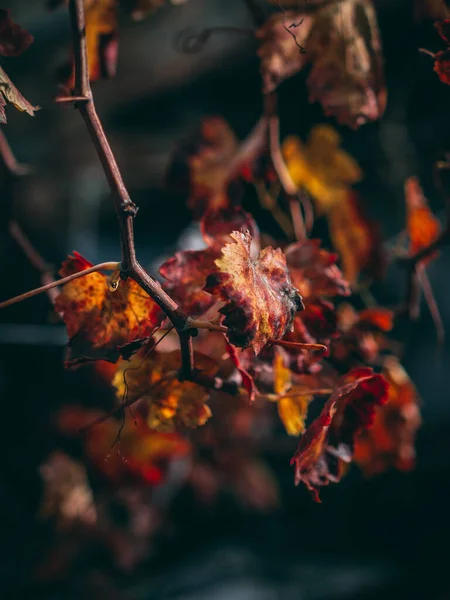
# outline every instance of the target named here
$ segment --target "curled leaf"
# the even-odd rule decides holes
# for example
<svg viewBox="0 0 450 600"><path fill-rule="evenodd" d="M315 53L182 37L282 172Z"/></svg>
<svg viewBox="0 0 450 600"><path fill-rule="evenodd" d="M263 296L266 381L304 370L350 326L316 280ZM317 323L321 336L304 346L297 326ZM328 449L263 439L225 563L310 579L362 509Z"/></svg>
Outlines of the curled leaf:
<svg viewBox="0 0 450 600"><path fill-rule="evenodd" d="M251 244L251 237L249 233L234 232L229 236L233 239L222 248L222 256L215 261L216 273L209 275L204 290L216 295L227 304L219 311L225 315L224 325L228 327L228 339L234 345L244 348L251 346L257 355L270 339L282 338L290 328L295 315L303 306L299 293L293 286L287 269L285 256L280 249L275 250L269 246L263 249L256 260L252 259L250 252Z"/></svg>
<svg viewBox="0 0 450 600"><path fill-rule="evenodd" d="M102 359L116 362L120 355L119 346L152 335L163 319L164 315L156 303L132 280L120 281L116 291L111 291L108 277L102 273L96 272L79 278L62 286L61 291L55 302L55 311L60 313L66 325L69 338L69 365L76 364L80 361ZM87 269L93 265L75 251L63 264L59 272L62 277Z"/></svg>
<svg viewBox="0 0 450 600"><path fill-rule="evenodd" d="M295 468L295 484L303 482L311 493L316 501L320 503L319 494L320 488L330 482L339 482L343 474L343 465L352 461L355 439L362 430L371 426L375 412L375 406L384 404L387 400L387 383L381 375L372 374L371 369L361 369L349 373L344 380L344 385L336 390L325 404L319 416L306 430L291 461Z"/></svg>

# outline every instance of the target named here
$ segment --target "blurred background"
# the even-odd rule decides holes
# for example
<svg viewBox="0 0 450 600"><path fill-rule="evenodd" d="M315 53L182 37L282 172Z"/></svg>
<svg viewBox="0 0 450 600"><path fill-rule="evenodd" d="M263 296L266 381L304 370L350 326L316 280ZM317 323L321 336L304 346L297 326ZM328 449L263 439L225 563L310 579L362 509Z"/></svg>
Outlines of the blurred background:
<svg viewBox="0 0 450 600"><path fill-rule="evenodd" d="M155 494L107 498L107 522L117 534L58 531L38 516L44 489L40 466L56 448L77 453L51 426L53 413L64 403L107 403L108 391L90 367L72 372L63 370L65 331L53 316L47 296L40 296L0 311L0 392L2 398L0 448L0 598L147 600L183 599L289 600L450 599L448 564L450 464L449 344L437 355L435 329L426 305L418 322L394 331L402 346L402 361L423 398L423 424L418 437L416 470L406 474L392 471L366 481L355 467L340 484L323 491L323 505L314 504L304 487L295 488L289 460L297 442L280 431L260 455L277 479L277 501L251 507L225 491L210 505L200 502L190 489L169 484ZM199 237L183 196L167 191L164 179L173 150L209 115L222 115L243 140L262 113L259 67L254 38L238 33L217 34L196 54L179 53L176 36L187 27L195 32L213 26L252 27L251 19L241 0L189 0L181 6L165 6L142 22L121 19L117 76L93 85L97 106L133 200L140 206L135 230L138 256L152 272L177 249L197 246ZM5 59L1 63L26 98L42 107L33 119L8 107L8 125L3 128L18 160L33 168L28 176L13 176L0 164L1 205L0 260L1 299L6 298L40 285L40 277L7 231L10 220L15 219L46 261L57 266L74 248L94 263L121 258L116 222L104 176L80 116L70 107L55 106L56 71L67 59L71 38L65 9L48 12L43 2L11 1L12 17L36 37L33 46L19 58ZM339 128L345 149L359 161L366 178L357 186L371 215L380 221L385 241L390 241L404 228L405 212L403 185L405 178L416 174L435 213L443 215L443 201L432 183L433 164L450 149L450 89L438 81L430 57L418 52L419 46L435 51L443 47L431 23L414 23L410 0L375 0L384 50L389 105L382 120L354 130ZM279 92L282 136L294 133L304 139L314 124L328 122L318 104L308 105L303 73L283 83ZM445 249L428 270L447 333L450 329L450 253ZM393 267L374 291L380 304L397 304L404 290L404 274ZM249 203L262 230L275 236L279 233L266 213Z"/></svg>

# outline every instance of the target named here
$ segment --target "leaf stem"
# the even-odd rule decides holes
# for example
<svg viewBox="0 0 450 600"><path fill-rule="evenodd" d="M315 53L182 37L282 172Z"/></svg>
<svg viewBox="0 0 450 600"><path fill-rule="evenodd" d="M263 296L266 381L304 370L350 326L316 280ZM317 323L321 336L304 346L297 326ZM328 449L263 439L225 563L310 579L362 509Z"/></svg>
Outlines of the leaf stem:
<svg viewBox="0 0 450 600"><path fill-rule="evenodd" d="M91 267L50 283L0 303L0 308L4 308L50 290L58 286L65 284L89 274L103 270L116 270L120 269L120 263L114 262L105 262Z"/></svg>

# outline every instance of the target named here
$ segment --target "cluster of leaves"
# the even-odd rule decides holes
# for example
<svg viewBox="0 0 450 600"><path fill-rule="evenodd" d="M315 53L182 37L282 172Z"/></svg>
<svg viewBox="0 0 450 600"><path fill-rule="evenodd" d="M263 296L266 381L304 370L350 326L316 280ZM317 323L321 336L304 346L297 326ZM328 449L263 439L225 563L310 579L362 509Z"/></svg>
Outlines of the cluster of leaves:
<svg viewBox="0 0 450 600"><path fill-rule="evenodd" d="M273 114L265 114L242 144L220 116L205 118L194 138L175 152L169 172L170 183L182 189L201 231L204 249L179 251L160 266L161 285L188 318L195 362L187 378L174 329L157 302L121 267L106 276L76 252L64 262L59 273L64 279L53 305L66 326L69 339L67 367L93 362L99 376L108 382L113 399L110 411L95 411L77 406L65 407L57 417L57 428L69 438L84 428L83 448L88 465L114 488L139 484L151 490L169 480L171 464L189 461L183 477L207 503L222 489L231 489L243 503L265 510L278 502L277 486L270 472L255 457L256 431L261 432L276 411L288 435L300 438L292 459L296 484L303 482L317 502L322 486L340 481L353 461L369 476L393 467L406 471L414 466L414 440L421 421L418 393L394 353L388 335L394 328L398 311L373 305L360 310L363 278L371 280L383 277L388 259L382 245L378 225L367 216L363 200L352 186L364 178L358 163L340 147L340 135L329 125L314 126L306 142L289 135L279 149L273 135ZM303 3L285 0L285 10L274 13L257 31L264 93L270 97L281 82L310 64L307 85L311 102L319 100L326 112L353 129L382 115L386 102L379 35L373 6L369 0L350 0ZM82 519L88 528L99 519L84 467L55 452L41 469L48 486L42 515L52 515L60 523ZM159 0L85 0L87 48L90 80L114 74L117 54L117 11L124 6L133 18L140 18L164 3ZM418 278L437 253L434 245L441 235L439 222L431 212L416 178L405 182L407 246L401 256ZM244 207L251 186L279 225L288 222L281 240L268 239ZM12 22L7 11L0 11L0 54L15 56L31 45L32 37ZM32 115L34 111L0 69L3 84L0 117L4 122L5 98ZM332 251L311 235L314 213L327 221ZM447 50L435 55L435 69L443 81L449 84ZM448 20L437 24L441 37L448 43ZM73 74L65 82L73 88Z"/></svg>

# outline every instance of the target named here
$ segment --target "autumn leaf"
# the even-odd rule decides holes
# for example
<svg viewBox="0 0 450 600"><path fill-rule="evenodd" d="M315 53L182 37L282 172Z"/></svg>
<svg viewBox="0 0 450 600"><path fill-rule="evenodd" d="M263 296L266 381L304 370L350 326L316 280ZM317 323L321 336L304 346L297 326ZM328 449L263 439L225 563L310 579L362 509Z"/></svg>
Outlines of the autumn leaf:
<svg viewBox="0 0 450 600"><path fill-rule="evenodd" d="M263 79L263 88L265 94L273 91L285 80L299 72L308 63L309 58L306 52L302 53L295 41L304 48L314 22L314 18L296 11L289 11L284 14L280 13L273 14L255 34L261 41L261 45L258 51L258 55L261 60L261 71ZM291 23L301 23L298 27L289 29Z"/></svg>
<svg viewBox="0 0 450 600"><path fill-rule="evenodd" d="M184 194L189 194L188 207L194 211L194 215L197 219L208 208L215 210L228 207L234 204L234 197L230 197L230 186L240 174L248 173L248 166L255 158L263 148L266 141L264 122L256 126L245 142L241 143L226 121L221 117L208 117L203 120L199 129L188 142L180 146L174 155L168 171L167 178L169 187Z"/></svg>
<svg viewBox="0 0 450 600"><path fill-rule="evenodd" d="M415 440L417 431L421 424L420 405L420 398L408 375L395 357L389 356L384 362L382 374L388 383L388 398L386 403L376 409L374 422L372 427L361 432L356 439L354 460L360 467L366 476L372 476L380 473L392 467L402 471L409 471L415 467Z"/></svg>
<svg viewBox="0 0 450 600"><path fill-rule="evenodd" d="M367 363L375 363L379 357L380 351L388 347L388 340L384 334L392 330L394 323L394 311L380 307L370 308L357 312L350 304L342 303L337 310L338 327L341 333L340 337L332 342L331 353L333 361L346 364L357 356Z"/></svg>
<svg viewBox="0 0 450 600"><path fill-rule="evenodd" d="M33 41L33 36L12 21L8 10L0 9L0 56L18 56L28 48ZM34 106L27 101L17 89L3 69L0 66L0 124L7 124L5 108L7 101L14 105L19 111L26 112L31 116L34 116L34 112L40 109L38 106Z"/></svg>
<svg viewBox="0 0 450 600"><path fill-rule="evenodd" d="M321 241L316 239L292 244L285 249L287 263L292 280L304 299L320 297L349 296L351 292L348 282L344 278L342 273L336 264L338 256L321 248Z"/></svg>
<svg viewBox="0 0 450 600"><path fill-rule="evenodd" d="M358 194L350 190L347 194L347 200L339 206L333 207L328 214L328 222L331 241L341 258L343 272L346 279L352 284L356 283L361 273L379 279L383 274L386 267L386 257L383 249L380 229L377 223L368 217Z"/></svg>
<svg viewBox="0 0 450 600"><path fill-rule="evenodd" d="M257 390L255 383L252 376L249 373L241 364L236 348L230 344L226 342L226 349L228 354L234 365L238 371L241 376L242 381L242 385L248 394L250 402L254 401L256 396Z"/></svg>
<svg viewBox="0 0 450 600"><path fill-rule="evenodd" d="M233 345L244 348L251 346L257 355L270 339L282 338L290 328L296 312L303 307L300 295L293 286L287 269L285 256L281 250L267 247L262 250L256 260L252 259L250 252L252 239L249 233L234 232L229 236L233 239L222 248L222 256L215 261L216 272L208 276L205 289L227 303L219 311L225 315L224 324L228 329L227 337Z"/></svg>
<svg viewBox="0 0 450 600"><path fill-rule="evenodd" d="M355 438L362 430L371 426L374 418L375 406L386 403L388 384L381 375L373 374L371 369L366 368L350 372L343 380L343 385L334 392L324 406L319 416L306 430L291 461L295 468L295 484L304 483L316 501L320 502L319 494L320 488L330 482L338 483L343 475L343 466L352 460Z"/></svg>
<svg viewBox="0 0 450 600"><path fill-rule="evenodd" d="M301 4L301 10L282 11L272 16L256 34L263 41L259 52L265 93L273 91L282 80L293 75L310 63L311 67L307 81L310 102L320 101L326 115L333 115L340 123L355 128L369 121L377 120L383 113L386 105L386 91L384 83L382 49L375 12L369 0L343 0L339 2L313 3Z"/></svg>
<svg viewBox="0 0 450 600"><path fill-rule="evenodd" d="M203 387L188 381L181 382L176 378L181 367L181 354L179 350L167 353L162 353L154 351L146 354L137 353L128 361L121 361L113 381L119 401L138 402L148 407L146 414L147 423L150 428L162 432L172 432L178 427L182 426L194 428L205 423L211 417L211 411L206 403L209 396ZM195 353L195 367L207 375L215 375L218 369L216 362L201 354Z"/></svg>
<svg viewBox="0 0 450 600"><path fill-rule="evenodd" d="M410 243L409 248L410 255L413 255L427 247L438 237L441 228L439 220L435 217L429 207L418 180L416 177L411 177L406 180L404 185L407 214L407 229ZM420 262L425 264L436 257L437 253L433 254Z"/></svg>
<svg viewBox="0 0 450 600"><path fill-rule="evenodd" d="M81 361L102 359L116 362L120 355L118 347L134 340L152 335L165 316L156 304L133 280L119 281L118 288L113 292L109 285L110 281L106 275L96 272L79 278L62 286L61 291L55 302L55 311L61 314L66 325L69 338L69 365L74 365ZM87 269L93 265L75 251L63 264L59 272L62 277Z"/></svg>
<svg viewBox="0 0 450 600"><path fill-rule="evenodd" d="M141 414L134 413L132 418L126 418L123 422L115 418L109 418L101 411L68 405L59 412L57 422L59 431L68 436L78 436L83 429L83 444L86 456L94 468L113 484L118 485L135 481L149 485L158 485L164 481L165 471L170 461L176 458L186 456L191 450L189 442L176 433L161 433L150 429ZM104 422L95 422L104 416Z"/></svg>
<svg viewBox="0 0 450 600"><path fill-rule="evenodd" d="M435 21L445 19L450 16L450 12L446 5L446 0L414 0L414 16L416 21L428 20Z"/></svg>
<svg viewBox="0 0 450 600"><path fill-rule="evenodd" d="M277 401L278 414L288 434L292 436L297 436L304 432L305 426L305 422L309 405L313 399L312 395L307 393L307 388L293 385L291 371L284 363L283 355L277 351L274 360L274 390Z"/></svg>
<svg viewBox="0 0 450 600"><path fill-rule="evenodd" d="M0 56L18 56L28 49L28 48L34 40L32 35L13 21L10 16L10 11L5 9L0 9Z"/></svg>
<svg viewBox="0 0 450 600"><path fill-rule="evenodd" d="M297 186L305 189L314 200L319 214L327 213L333 206L339 206L346 201L348 190L350 186L362 180L363 174L357 162L346 152L340 148L341 138L335 129L328 125L316 125L311 131L305 145L298 137L290 136L283 141L282 150L290 175Z"/></svg>
<svg viewBox="0 0 450 600"><path fill-rule="evenodd" d="M450 86L450 19L443 19L435 23L435 26L440 36L446 44L447 48L434 54L434 70L438 75L441 81Z"/></svg>
<svg viewBox="0 0 450 600"><path fill-rule="evenodd" d="M171 297L181 305L185 311L192 315L200 315L217 302L216 298L203 289L208 275L215 270L214 261L220 257L221 248L230 238L232 231L249 230L252 236L253 251L257 252L259 248L259 234L257 226L251 215L239 207L231 207L217 210L210 209L202 216L200 227L203 238L207 246L206 250L178 252L160 267L159 272L166 280L164 287L170 293Z"/></svg>

